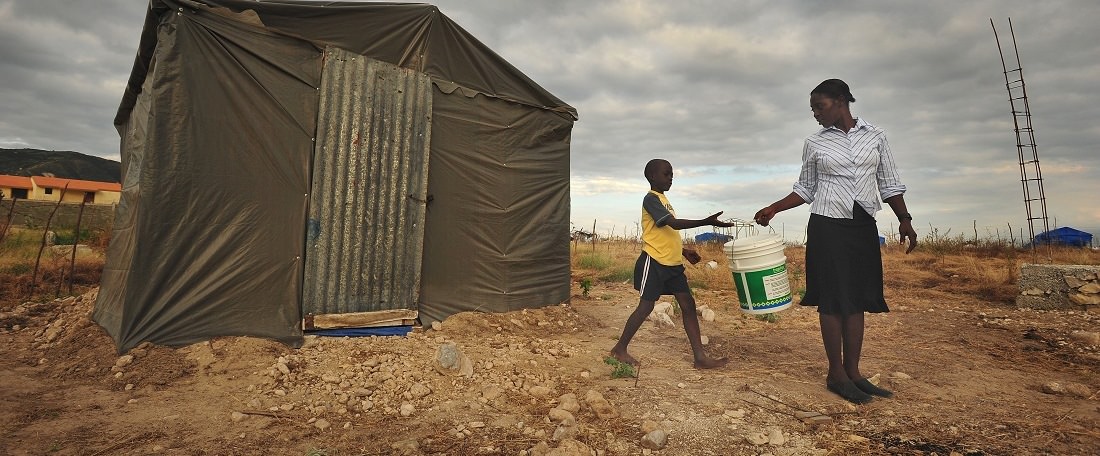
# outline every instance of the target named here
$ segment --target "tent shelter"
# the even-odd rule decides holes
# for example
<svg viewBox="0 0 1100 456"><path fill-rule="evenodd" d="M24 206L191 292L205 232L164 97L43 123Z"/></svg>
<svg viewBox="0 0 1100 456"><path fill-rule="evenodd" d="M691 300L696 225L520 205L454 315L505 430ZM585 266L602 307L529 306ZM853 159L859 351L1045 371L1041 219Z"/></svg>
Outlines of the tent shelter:
<svg viewBox="0 0 1100 456"><path fill-rule="evenodd" d="M1081 247L1090 246L1093 238L1093 234L1068 227L1061 227L1056 229L1041 233L1035 236L1034 242L1038 245L1049 244Z"/></svg>
<svg viewBox="0 0 1100 456"><path fill-rule="evenodd" d="M503 311L561 303L569 297L569 139L577 112L528 78L429 4L219 0L150 0L134 68L114 123L121 136L123 188L93 318L114 338L121 353L143 341L179 346L222 335L249 335L300 344L304 329L363 325L384 320L435 320L466 310Z"/></svg>

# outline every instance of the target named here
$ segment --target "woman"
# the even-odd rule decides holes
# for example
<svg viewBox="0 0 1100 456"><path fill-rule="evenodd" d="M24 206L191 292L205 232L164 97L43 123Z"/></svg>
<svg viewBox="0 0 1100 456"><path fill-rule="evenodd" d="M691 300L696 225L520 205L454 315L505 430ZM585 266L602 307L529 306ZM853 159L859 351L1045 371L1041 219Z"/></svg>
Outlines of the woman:
<svg viewBox="0 0 1100 456"><path fill-rule="evenodd" d="M881 208L880 199L888 203L900 222L899 231L903 241L908 238L907 254L916 247L916 235L903 198L906 187L901 184L884 131L851 114L849 105L855 101L847 84L839 79L827 79L810 92L810 106L815 118L823 128L805 140L801 173L792 193L757 212L753 219L765 227L778 212L809 203L811 213L807 229L806 258L806 293L800 304L818 307L821 332L829 365L826 387L850 402L860 404L872 401L872 395L889 398L892 393L869 382L860 372L859 366L864 330L864 312L889 312L883 296L882 260L874 214Z"/></svg>

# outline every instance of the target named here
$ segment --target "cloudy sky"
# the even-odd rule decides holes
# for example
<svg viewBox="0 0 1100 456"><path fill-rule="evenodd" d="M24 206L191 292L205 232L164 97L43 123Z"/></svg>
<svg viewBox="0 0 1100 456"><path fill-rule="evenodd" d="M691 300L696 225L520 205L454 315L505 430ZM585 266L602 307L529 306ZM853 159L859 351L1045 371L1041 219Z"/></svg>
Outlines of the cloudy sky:
<svg viewBox="0 0 1100 456"><path fill-rule="evenodd" d="M756 210L788 194L799 170L802 140L818 128L808 108L808 93L819 81L835 77L848 81L857 100L852 113L886 129L908 193L905 197L919 234L962 234L987 238L1027 229L1015 139L999 54L990 23L992 17L1014 68L1007 18L1012 17L1035 128L1051 227L1071 226L1100 235L1100 35L1100 2L1092 1L762 1L440 0L433 4L552 93L580 111L572 139L572 219L576 226L618 235L635 233L641 198L648 188L640 170L650 158L667 158L675 165L676 181L668 195L681 218L700 218L722 209L729 218L750 219ZM146 0L0 0L0 147L71 150L118 160L118 136L111 124L133 62L147 4ZM809 206L780 213L773 225L790 240L802 241ZM877 214L881 232L897 228L889 209Z"/></svg>

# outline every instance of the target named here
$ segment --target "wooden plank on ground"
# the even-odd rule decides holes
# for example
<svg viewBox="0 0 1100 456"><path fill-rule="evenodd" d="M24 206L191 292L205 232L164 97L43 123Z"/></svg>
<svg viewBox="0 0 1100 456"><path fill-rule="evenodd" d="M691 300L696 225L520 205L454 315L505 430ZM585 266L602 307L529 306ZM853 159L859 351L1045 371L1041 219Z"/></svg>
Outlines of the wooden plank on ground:
<svg viewBox="0 0 1100 456"><path fill-rule="evenodd" d="M304 330L323 329L396 326L413 325L418 315L418 311L409 309L394 309L390 310L336 314L306 315L303 325Z"/></svg>

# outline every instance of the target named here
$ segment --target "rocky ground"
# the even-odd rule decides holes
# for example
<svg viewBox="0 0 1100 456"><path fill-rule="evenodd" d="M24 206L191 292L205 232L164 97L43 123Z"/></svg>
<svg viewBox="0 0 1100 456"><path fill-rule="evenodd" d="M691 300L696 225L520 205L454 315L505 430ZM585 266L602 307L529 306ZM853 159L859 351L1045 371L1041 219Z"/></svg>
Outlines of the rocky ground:
<svg viewBox="0 0 1100 456"><path fill-rule="evenodd" d="M636 377L616 378L605 359L638 297L628 285L599 283L586 294L579 289L568 304L501 314L461 313L433 326L415 329L407 336L340 338L309 336L300 350L262 339L232 337L176 348L145 344L120 356L109 337L89 318L96 292L48 302L28 302L0 312L0 405L0 453L16 455L259 454L316 455L406 454L605 455L662 454L672 455L995 454L1100 454L1100 315L1088 312L1026 310L953 291L958 275L940 268L928 277L887 283L891 313L869 315L863 371L896 395L854 407L824 389L825 362L814 310L793 305L772 322L739 312L731 290L698 290L698 302L712 311L702 323L709 353L732 359L726 368L708 371L693 370L688 345L677 315L669 323L646 322L630 350L643 364Z"/></svg>

